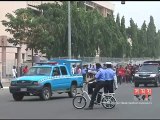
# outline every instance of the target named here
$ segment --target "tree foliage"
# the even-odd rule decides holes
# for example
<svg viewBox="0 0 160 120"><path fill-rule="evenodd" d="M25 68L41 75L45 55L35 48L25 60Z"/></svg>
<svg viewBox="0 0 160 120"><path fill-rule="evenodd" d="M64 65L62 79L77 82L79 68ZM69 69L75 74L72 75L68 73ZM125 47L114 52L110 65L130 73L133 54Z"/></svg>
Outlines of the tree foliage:
<svg viewBox="0 0 160 120"><path fill-rule="evenodd" d="M91 56L89 57L94 57L99 49L100 51L100 56L103 57L158 57L160 54L159 50L160 48L160 31L156 32L156 28L154 24L154 20L152 16L150 16L150 21L147 27L145 20L140 30L132 18L130 20L130 26L126 29L125 22L125 17L120 18L118 13L115 20L113 14L106 17L104 17L95 9L86 11L86 9L82 2L73 1L71 4L71 34L72 44L71 42L72 50L72 56L77 57L79 56L84 57ZM67 2L64 0L62 5L48 3L37 6L37 11L29 8L23 9L25 8L17 9L13 14L11 13L5 14L9 21L3 20L2 23L6 28L6 31L14 36L7 41L15 45L22 44L27 44L27 48L32 49L39 51L46 54L48 58L55 57L63 57L68 56L68 9ZM127 40L131 38L132 42L132 46Z"/></svg>

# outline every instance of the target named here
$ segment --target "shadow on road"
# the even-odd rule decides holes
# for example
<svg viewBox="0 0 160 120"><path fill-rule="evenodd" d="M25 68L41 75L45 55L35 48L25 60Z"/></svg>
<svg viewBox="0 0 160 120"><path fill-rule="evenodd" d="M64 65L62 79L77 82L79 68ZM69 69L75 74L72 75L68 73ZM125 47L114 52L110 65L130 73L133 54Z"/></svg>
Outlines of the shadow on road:
<svg viewBox="0 0 160 120"><path fill-rule="evenodd" d="M14 101L13 99L8 101L11 102L33 102L44 101L45 102L55 100L53 101L58 100L71 99L73 99L68 97L69 96L54 96L50 98L50 100L45 101L40 99L39 97L35 98L31 98L31 96L28 100L28 98L25 98L21 101ZM27 97L29 96L24 96ZM35 96L34 95L34 97L35 97Z"/></svg>

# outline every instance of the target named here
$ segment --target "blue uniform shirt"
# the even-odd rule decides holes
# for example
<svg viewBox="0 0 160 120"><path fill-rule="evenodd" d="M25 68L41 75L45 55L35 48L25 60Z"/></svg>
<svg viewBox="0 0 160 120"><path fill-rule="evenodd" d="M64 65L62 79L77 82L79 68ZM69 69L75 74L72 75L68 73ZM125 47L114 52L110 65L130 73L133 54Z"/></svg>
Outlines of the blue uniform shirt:
<svg viewBox="0 0 160 120"><path fill-rule="evenodd" d="M84 69L83 67L82 72L83 75L86 74L87 69L85 67Z"/></svg>
<svg viewBox="0 0 160 120"><path fill-rule="evenodd" d="M114 75L115 77L116 73L113 69L109 68L108 68L106 69L105 70L105 80L114 80Z"/></svg>
<svg viewBox="0 0 160 120"><path fill-rule="evenodd" d="M97 82L98 81L105 81L105 70L101 68L99 68L98 71L95 76Z"/></svg>

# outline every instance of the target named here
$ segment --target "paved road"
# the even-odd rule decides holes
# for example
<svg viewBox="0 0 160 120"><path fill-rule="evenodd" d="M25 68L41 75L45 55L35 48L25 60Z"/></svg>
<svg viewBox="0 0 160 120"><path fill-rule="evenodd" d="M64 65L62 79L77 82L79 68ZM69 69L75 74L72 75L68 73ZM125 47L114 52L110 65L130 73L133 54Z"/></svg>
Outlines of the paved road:
<svg viewBox="0 0 160 120"><path fill-rule="evenodd" d="M60 94L62 95L54 94L54 96L51 100L47 101L40 101L38 97L24 97L24 100L19 102L15 102L10 94L8 89L6 89L0 90L0 118L3 119L90 119L117 119L115 118L124 119L128 119L137 118L141 119L154 118L159 118L160 104L160 86L159 88L149 87L151 88L153 93L152 98L152 104L137 104L133 105L125 104L117 104L115 108L111 109L106 109L101 106L95 106L93 110L89 110L89 111L83 109L79 110L75 109L72 104L72 98L68 98L68 94ZM119 88L116 92L116 97L119 102L134 102L133 91L133 85L129 84L124 84L120 86L119 87Z"/></svg>

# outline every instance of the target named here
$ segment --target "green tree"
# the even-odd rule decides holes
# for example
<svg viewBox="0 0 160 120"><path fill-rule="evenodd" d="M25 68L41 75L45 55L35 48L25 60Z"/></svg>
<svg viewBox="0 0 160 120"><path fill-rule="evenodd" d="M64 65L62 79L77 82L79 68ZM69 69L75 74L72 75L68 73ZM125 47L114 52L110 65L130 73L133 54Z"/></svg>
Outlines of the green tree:
<svg viewBox="0 0 160 120"><path fill-rule="evenodd" d="M148 49L147 54L148 52L148 57L154 57L155 59L156 55L156 50L157 50L155 46L156 46L157 43L155 38L156 36L156 28L154 22L154 20L152 16L150 16L150 21L148 25L147 32L147 41Z"/></svg>
<svg viewBox="0 0 160 120"><path fill-rule="evenodd" d="M121 23L120 30L123 37L122 46L123 44L122 51L123 49L123 54L125 57L129 57L130 55L130 45L127 41L128 37L127 36L125 25L125 20L124 15L121 20Z"/></svg>
<svg viewBox="0 0 160 120"><path fill-rule="evenodd" d="M138 29L137 25L135 24L132 18L130 20L130 27L129 32L130 30L130 35L129 35L132 41L132 46L131 57L137 57L138 55L139 50L138 45L137 33Z"/></svg>
<svg viewBox="0 0 160 120"><path fill-rule="evenodd" d="M118 12L116 19L116 22L119 28L120 28L121 24L120 21L120 17Z"/></svg>
<svg viewBox="0 0 160 120"><path fill-rule="evenodd" d="M138 36L139 50L139 57L147 57L147 27L145 21L144 21L142 26L141 29L140 31L139 29Z"/></svg>

